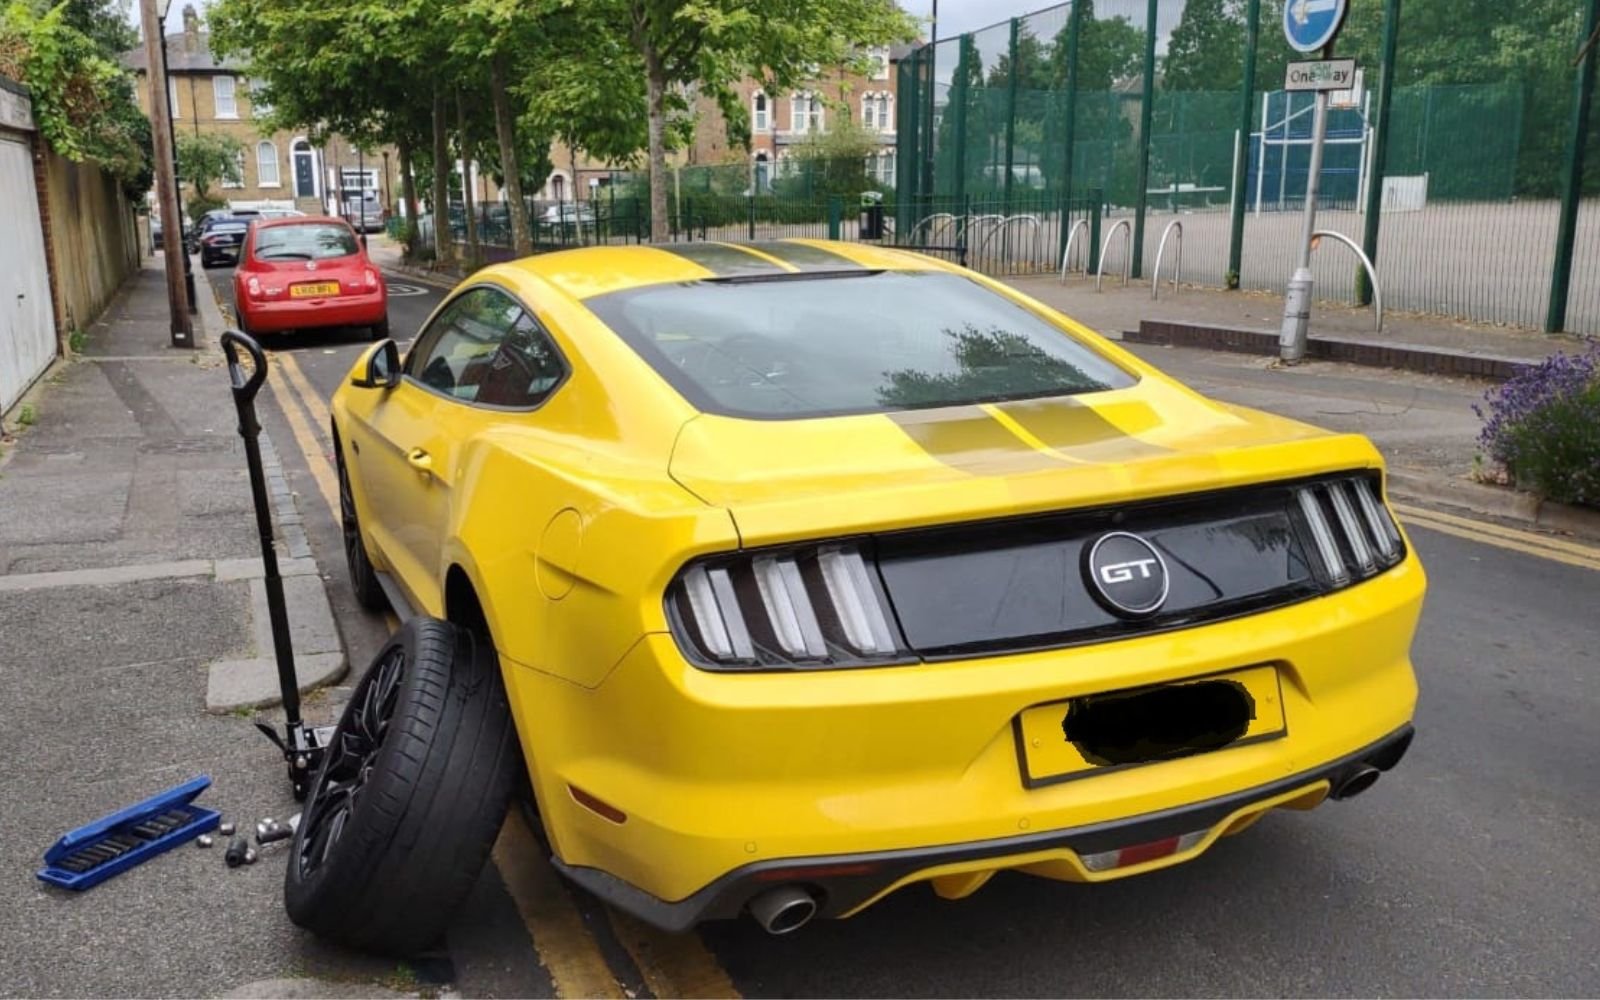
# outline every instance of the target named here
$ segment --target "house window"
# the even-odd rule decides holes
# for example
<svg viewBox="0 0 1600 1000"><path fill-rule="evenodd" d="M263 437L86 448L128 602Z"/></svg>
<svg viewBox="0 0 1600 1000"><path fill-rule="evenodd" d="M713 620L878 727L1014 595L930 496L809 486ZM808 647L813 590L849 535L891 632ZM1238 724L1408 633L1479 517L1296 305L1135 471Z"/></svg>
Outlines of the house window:
<svg viewBox="0 0 1600 1000"><path fill-rule="evenodd" d="M232 119L238 117L235 89L235 79L231 76L217 76L212 79L215 102L215 116L220 119Z"/></svg>
<svg viewBox="0 0 1600 1000"><path fill-rule="evenodd" d="M889 79L889 52L888 47L871 47L868 51L868 58L871 66L870 79L880 81Z"/></svg>
<svg viewBox="0 0 1600 1000"><path fill-rule="evenodd" d="M825 130L821 100L809 92L797 92L791 99L791 131L798 134Z"/></svg>
<svg viewBox="0 0 1600 1000"><path fill-rule="evenodd" d="M869 92L862 96L862 124L867 130L884 132L893 130L892 119L892 97L885 92Z"/></svg>
<svg viewBox="0 0 1600 1000"><path fill-rule="evenodd" d="M239 188L243 186L245 173L245 152L241 148L236 155L232 170L222 178L221 186L225 188Z"/></svg>
<svg viewBox="0 0 1600 1000"><path fill-rule="evenodd" d="M763 92L756 92L752 99L752 127L754 132L759 133L769 132L771 127L768 97Z"/></svg>
<svg viewBox="0 0 1600 1000"><path fill-rule="evenodd" d="M170 113L170 117L175 119L181 117L180 110L180 105L178 97L177 78L168 75L168 96Z"/></svg>
<svg viewBox="0 0 1600 1000"><path fill-rule="evenodd" d="M280 183L279 163L277 151L275 145L269 141L262 141L257 144L256 152L258 179L258 188L279 187Z"/></svg>
<svg viewBox="0 0 1600 1000"><path fill-rule="evenodd" d="M892 149L881 151L867 158L867 174L880 184L886 186L892 186L894 181L895 153Z"/></svg>
<svg viewBox="0 0 1600 1000"><path fill-rule="evenodd" d="M269 115L272 110L271 104L265 97L262 84L253 81L250 92L253 116L262 117Z"/></svg>

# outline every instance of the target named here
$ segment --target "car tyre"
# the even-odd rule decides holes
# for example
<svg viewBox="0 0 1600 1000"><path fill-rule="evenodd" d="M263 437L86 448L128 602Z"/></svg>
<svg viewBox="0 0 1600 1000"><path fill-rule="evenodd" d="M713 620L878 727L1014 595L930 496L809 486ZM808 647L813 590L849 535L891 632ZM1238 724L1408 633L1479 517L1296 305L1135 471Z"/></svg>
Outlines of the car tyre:
<svg viewBox="0 0 1600 1000"><path fill-rule="evenodd" d="M341 523L347 566L354 594L359 605L368 611L381 612L389 608L388 600L377 578L376 571L365 548L346 465L335 432Z"/></svg>
<svg viewBox="0 0 1600 1000"><path fill-rule="evenodd" d="M370 329L370 339L373 341L380 341L391 337L389 317L386 315L377 323L372 325Z"/></svg>
<svg viewBox="0 0 1600 1000"><path fill-rule="evenodd" d="M350 947L393 956L412 955L438 944L455 910L473 888L504 820L513 786L523 775L521 757L493 646L487 639L443 620L414 616L384 645L353 693L312 784L292 841L285 879L285 907L292 921L324 938Z"/></svg>

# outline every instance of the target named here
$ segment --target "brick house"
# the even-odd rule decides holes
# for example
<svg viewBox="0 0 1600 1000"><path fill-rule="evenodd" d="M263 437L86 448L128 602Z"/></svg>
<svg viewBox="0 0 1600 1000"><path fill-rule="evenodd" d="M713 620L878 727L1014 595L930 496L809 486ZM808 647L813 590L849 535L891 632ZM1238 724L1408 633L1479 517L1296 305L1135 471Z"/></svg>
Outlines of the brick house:
<svg viewBox="0 0 1600 1000"><path fill-rule="evenodd" d="M342 186L347 202L365 192L387 208L399 201L398 154L391 148L369 151L363 160L345 138L332 135L317 143L304 133L263 130L257 114L267 110L256 102L242 60L216 58L193 4L183 7L183 31L166 35L165 42L173 131L218 132L235 136L245 148L235 177L224 181L210 192L235 207L290 207L311 213L338 214L338 192ZM123 55L123 63L138 75L137 96L142 110L149 114L146 53L142 46Z"/></svg>
<svg viewBox="0 0 1600 1000"><path fill-rule="evenodd" d="M693 145L673 157L679 166L717 165L741 161L748 162L752 181L765 191L784 168L794 146L815 134L824 133L844 115L877 136L878 148L863 168L879 182L891 186L895 180L897 63L911 51L912 45L874 48L869 54L874 65L865 75L840 69L830 74L821 74L808 86L781 94L768 94L757 79L742 80L735 88L750 120L750 148L746 150L729 144L725 119L715 101L701 95L695 102L697 118ZM575 166L579 182L574 186L571 153L559 143L552 149L553 173L537 197L550 200L588 198L588 181L606 176L613 167L580 155Z"/></svg>

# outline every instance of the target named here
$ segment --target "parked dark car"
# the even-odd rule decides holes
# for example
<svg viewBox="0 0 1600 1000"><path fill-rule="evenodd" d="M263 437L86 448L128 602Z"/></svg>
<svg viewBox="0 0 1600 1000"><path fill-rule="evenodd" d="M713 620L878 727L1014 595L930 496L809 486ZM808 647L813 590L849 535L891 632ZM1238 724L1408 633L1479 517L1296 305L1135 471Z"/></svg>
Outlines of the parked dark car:
<svg viewBox="0 0 1600 1000"><path fill-rule="evenodd" d="M198 241L202 267L208 268L220 263L231 263L237 260L239 252L249 225L248 221L243 219L221 219L203 229Z"/></svg>

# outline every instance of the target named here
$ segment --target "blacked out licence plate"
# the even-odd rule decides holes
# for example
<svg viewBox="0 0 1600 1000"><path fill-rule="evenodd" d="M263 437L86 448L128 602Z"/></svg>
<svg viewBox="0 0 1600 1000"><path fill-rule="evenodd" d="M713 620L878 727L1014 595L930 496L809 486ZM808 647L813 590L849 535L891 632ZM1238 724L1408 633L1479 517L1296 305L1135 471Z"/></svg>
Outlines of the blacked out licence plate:
<svg viewBox="0 0 1600 1000"><path fill-rule="evenodd" d="M1153 686L1089 695L1029 708L1015 718L1015 726L1024 785L1031 787L1087 776L1109 770L1159 762L1283 736L1286 728L1278 670L1270 665Z"/></svg>

